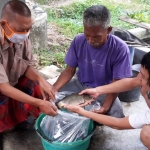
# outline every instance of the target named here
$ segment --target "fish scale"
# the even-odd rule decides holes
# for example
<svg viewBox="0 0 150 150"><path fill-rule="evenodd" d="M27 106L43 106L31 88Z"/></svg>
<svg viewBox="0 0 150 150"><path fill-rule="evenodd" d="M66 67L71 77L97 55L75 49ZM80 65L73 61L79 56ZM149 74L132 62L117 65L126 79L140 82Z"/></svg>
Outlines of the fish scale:
<svg viewBox="0 0 150 150"><path fill-rule="evenodd" d="M85 103L87 101L91 101L92 99L92 97L86 94L80 95L78 93L74 93L65 97L59 102L55 105L59 106L57 107L60 108L64 107L64 105L77 105Z"/></svg>

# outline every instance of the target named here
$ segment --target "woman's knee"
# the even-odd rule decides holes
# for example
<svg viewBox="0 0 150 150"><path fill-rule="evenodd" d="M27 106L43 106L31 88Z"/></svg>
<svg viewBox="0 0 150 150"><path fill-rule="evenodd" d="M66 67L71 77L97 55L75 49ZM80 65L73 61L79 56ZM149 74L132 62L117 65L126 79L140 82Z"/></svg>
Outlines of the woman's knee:
<svg viewBox="0 0 150 150"><path fill-rule="evenodd" d="M149 145L150 137L150 125L144 125L142 128L140 135L141 140L145 146L147 146L149 149L150 143Z"/></svg>

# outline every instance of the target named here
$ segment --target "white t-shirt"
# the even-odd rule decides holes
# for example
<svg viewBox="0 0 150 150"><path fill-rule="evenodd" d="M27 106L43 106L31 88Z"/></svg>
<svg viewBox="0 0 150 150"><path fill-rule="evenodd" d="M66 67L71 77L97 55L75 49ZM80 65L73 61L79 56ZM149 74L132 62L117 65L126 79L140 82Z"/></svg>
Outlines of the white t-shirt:
<svg viewBox="0 0 150 150"><path fill-rule="evenodd" d="M143 112L139 113L137 113L133 114L129 116L129 121L130 125L134 128L142 128L144 124L145 125L149 125L150 123L150 109Z"/></svg>

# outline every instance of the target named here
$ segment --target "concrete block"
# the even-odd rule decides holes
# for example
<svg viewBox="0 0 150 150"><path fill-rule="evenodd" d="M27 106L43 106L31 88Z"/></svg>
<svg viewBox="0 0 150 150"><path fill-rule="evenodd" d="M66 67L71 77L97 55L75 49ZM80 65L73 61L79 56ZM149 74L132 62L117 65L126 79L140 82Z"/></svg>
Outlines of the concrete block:
<svg viewBox="0 0 150 150"><path fill-rule="evenodd" d="M128 30L128 31L140 39L146 39L150 37L150 31L146 29L142 28L136 28L132 29Z"/></svg>
<svg viewBox="0 0 150 150"><path fill-rule="evenodd" d="M56 78L49 79L47 80L49 83L53 85L56 81L58 78L59 77L54 77Z"/></svg>
<svg viewBox="0 0 150 150"><path fill-rule="evenodd" d="M26 5L27 4L31 11L32 15L32 16L34 23L31 30L30 35L30 37L33 49L45 49L47 46L47 13L35 3L33 1L29 0L25 0Z"/></svg>
<svg viewBox="0 0 150 150"><path fill-rule="evenodd" d="M46 79L52 79L59 76L62 71L62 69L57 67L58 66L52 65L51 66L47 66L43 68L40 70L39 71L40 74Z"/></svg>

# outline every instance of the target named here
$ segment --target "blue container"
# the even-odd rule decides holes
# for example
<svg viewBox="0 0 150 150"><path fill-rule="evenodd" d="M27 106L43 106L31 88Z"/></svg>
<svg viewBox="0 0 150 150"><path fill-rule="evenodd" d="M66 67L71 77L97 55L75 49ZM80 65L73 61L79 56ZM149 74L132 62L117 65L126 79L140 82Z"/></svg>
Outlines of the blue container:
<svg viewBox="0 0 150 150"><path fill-rule="evenodd" d="M95 129L94 122L91 120L89 127L88 135L85 139L73 142L66 143L54 142L51 141L47 139L48 138L43 135L41 129L40 131L40 126L42 119L46 116L43 114L41 114L36 121L35 126L36 131L39 136L40 136L43 146L45 150L87 150L89 146L90 142L90 140L93 134Z"/></svg>

